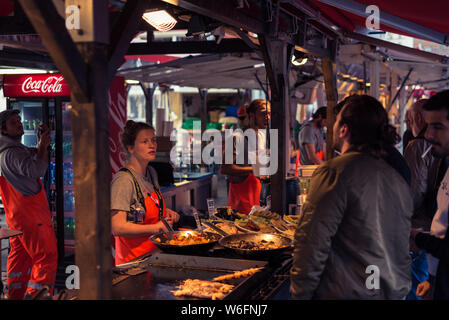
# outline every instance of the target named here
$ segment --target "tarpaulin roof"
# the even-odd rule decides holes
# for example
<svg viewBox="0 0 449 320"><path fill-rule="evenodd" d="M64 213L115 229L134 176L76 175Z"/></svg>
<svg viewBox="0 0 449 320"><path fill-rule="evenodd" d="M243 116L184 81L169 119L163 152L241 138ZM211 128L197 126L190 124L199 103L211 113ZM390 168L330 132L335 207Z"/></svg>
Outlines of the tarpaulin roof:
<svg viewBox="0 0 449 320"><path fill-rule="evenodd" d="M255 54L211 54L207 55L191 56L163 63L150 65L137 68L119 69L118 74L128 79L150 82L202 88L234 88L261 89L258 78L263 85L267 87L265 68L262 67L263 60Z"/></svg>
<svg viewBox="0 0 449 320"><path fill-rule="evenodd" d="M379 8L380 18L380 29L382 30L429 40L440 43L444 43L447 34L449 34L449 19L447 19L447 12L449 12L449 1L445 0L417 1L401 0L310 0L310 5L326 17L334 22L343 29L353 31L358 27L366 28L366 18L371 12L365 13L365 9L370 5L374 5Z"/></svg>

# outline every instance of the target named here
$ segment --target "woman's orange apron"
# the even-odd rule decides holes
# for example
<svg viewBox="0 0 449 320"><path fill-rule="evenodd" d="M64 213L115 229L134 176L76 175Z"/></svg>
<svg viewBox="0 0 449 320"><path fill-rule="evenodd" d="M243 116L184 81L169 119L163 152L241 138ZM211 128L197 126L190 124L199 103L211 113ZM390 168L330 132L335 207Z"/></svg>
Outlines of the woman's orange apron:
<svg viewBox="0 0 449 320"><path fill-rule="evenodd" d="M125 237L117 236L115 239L115 264L117 265L125 263L138 257L156 248L156 246L149 240L149 236L139 237ZM146 215L142 225L156 224L159 220L159 209L156 203L159 202L156 191L153 191L153 193L145 198ZM166 217L166 210L165 201L161 198L163 205L163 216Z"/></svg>
<svg viewBox="0 0 449 320"><path fill-rule="evenodd" d="M229 192L228 201L228 205L232 208L243 214L249 214L253 205L260 205L260 194L262 185L259 179L251 173L250 173L244 181L240 183L232 183L232 176L230 179Z"/></svg>

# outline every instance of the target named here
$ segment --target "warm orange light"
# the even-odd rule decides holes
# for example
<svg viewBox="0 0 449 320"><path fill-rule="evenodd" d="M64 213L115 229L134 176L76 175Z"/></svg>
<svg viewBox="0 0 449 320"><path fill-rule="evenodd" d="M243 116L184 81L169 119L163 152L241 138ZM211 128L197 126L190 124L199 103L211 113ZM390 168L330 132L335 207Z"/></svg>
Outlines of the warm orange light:
<svg viewBox="0 0 449 320"><path fill-rule="evenodd" d="M176 25L177 21L177 20L172 17L167 11L163 10L159 10L157 11L151 11L145 12L142 16L143 19L152 26L159 31L164 32L171 30Z"/></svg>

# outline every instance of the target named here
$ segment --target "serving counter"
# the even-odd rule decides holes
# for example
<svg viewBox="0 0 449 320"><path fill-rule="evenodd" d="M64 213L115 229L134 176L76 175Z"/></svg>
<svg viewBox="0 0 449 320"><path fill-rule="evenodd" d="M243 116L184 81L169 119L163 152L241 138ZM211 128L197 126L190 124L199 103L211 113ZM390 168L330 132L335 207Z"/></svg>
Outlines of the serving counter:
<svg viewBox="0 0 449 320"><path fill-rule="evenodd" d="M182 175L182 181L176 182L171 186L161 188L161 192L165 200L167 208L177 211L181 210L184 206L192 206L201 211L207 211L207 206L206 199L212 197L212 181L213 173L188 173ZM180 179L181 175L175 172L175 179Z"/></svg>

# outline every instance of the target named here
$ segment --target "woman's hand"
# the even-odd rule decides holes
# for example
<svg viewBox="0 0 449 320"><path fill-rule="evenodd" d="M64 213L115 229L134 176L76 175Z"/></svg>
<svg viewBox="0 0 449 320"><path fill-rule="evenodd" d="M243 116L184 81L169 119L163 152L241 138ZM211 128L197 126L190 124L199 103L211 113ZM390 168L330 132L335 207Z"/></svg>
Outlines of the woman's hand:
<svg viewBox="0 0 449 320"><path fill-rule="evenodd" d="M164 232L168 232L169 231L165 224L160 220L155 225L155 226L157 229L158 230L154 233ZM170 219L166 219L166 220L171 227L172 225L172 221Z"/></svg>
<svg viewBox="0 0 449 320"><path fill-rule="evenodd" d="M174 211L170 209L166 208L167 221L170 220L173 222L171 223L175 223L179 221L180 215Z"/></svg>

